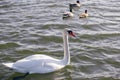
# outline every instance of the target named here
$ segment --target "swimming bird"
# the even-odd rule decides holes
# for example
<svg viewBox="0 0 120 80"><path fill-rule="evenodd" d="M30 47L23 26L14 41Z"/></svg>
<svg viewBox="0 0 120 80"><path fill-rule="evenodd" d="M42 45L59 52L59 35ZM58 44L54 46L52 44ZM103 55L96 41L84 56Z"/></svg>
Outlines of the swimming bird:
<svg viewBox="0 0 120 80"><path fill-rule="evenodd" d="M63 19L73 17L74 15L72 11L72 7L69 3L69 12L64 12L63 15Z"/></svg>
<svg viewBox="0 0 120 80"><path fill-rule="evenodd" d="M77 0L76 3L72 3L69 5L71 5L73 9L79 9L81 5L79 0Z"/></svg>
<svg viewBox="0 0 120 80"><path fill-rule="evenodd" d="M64 55L63 59L60 60L46 55L41 54L37 54L33 55L27 57L12 63L1 63L7 67L9 67L11 69L15 70L17 72L29 74L28 73L30 74L37 73L39 73L41 74L53 72L65 67L67 65L70 63L70 55L69 46L68 35L75 37L75 33L74 35L73 31L65 29L64 28L63 35L64 51Z"/></svg>
<svg viewBox="0 0 120 80"><path fill-rule="evenodd" d="M85 13L83 13L79 14L79 18L84 18L88 17L87 9L86 11L85 9Z"/></svg>

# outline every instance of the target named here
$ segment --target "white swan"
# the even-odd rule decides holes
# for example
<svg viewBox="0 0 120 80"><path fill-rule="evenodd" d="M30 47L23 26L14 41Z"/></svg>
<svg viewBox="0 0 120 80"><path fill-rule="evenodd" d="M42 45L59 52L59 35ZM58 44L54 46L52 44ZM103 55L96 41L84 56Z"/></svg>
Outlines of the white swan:
<svg viewBox="0 0 120 80"><path fill-rule="evenodd" d="M53 72L60 69L64 67L70 63L70 56L68 40L68 34L75 37L74 33L70 30L66 30L66 28L63 32L64 49L64 56L62 60L56 59L46 55L36 54L37 55L32 55L17 61L14 63L1 63L4 65L7 67L8 67L18 72L25 73L30 73L28 74L37 73L42 73L40 74L44 73L48 73Z"/></svg>

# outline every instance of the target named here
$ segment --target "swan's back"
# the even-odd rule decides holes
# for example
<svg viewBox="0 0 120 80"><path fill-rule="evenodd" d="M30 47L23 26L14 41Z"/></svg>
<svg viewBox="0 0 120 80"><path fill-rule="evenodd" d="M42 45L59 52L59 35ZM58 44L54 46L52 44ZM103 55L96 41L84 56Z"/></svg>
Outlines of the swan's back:
<svg viewBox="0 0 120 80"><path fill-rule="evenodd" d="M13 64L13 69L17 70L18 72L27 73L25 72L34 73L46 73L55 71L55 70L63 68L65 65L63 65L61 61L57 59L53 58L49 56L43 55L31 55L33 56L29 56L23 59L19 60Z"/></svg>

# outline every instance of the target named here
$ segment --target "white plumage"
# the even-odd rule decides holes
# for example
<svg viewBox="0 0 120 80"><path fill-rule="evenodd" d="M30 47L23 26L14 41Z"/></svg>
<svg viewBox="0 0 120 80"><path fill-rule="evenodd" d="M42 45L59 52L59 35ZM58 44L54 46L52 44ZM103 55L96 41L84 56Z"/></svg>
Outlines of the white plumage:
<svg viewBox="0 0 120 80"><path fill-rule="evenodd" d="M49 56L40 54L32 55L17 61L14 63L1 63L4 65L18 72L25 73L30 73L28 74L37 73L46 73L53 72L60 69L64 67L70 63L70 56L68 42L68 34L72 35L70 36L75 36L72 31L68 30L65 29L63 32L64 49L64 58L61 60L53 58Z"/></svg>

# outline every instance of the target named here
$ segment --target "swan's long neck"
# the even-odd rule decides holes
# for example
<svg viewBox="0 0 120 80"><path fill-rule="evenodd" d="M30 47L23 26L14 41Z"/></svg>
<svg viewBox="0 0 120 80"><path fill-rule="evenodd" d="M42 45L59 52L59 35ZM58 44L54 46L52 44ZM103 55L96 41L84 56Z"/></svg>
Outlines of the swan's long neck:
<svg viewBox="0 0 120 80"><path fill-rule="evenodd" d="M70 57L69 46L68 42L69 44L68 39L68 33L64 31L63 33L63 37L64 47L64 56L63 60L62 60L65 65L69 64L70 62Z"/></svg>

